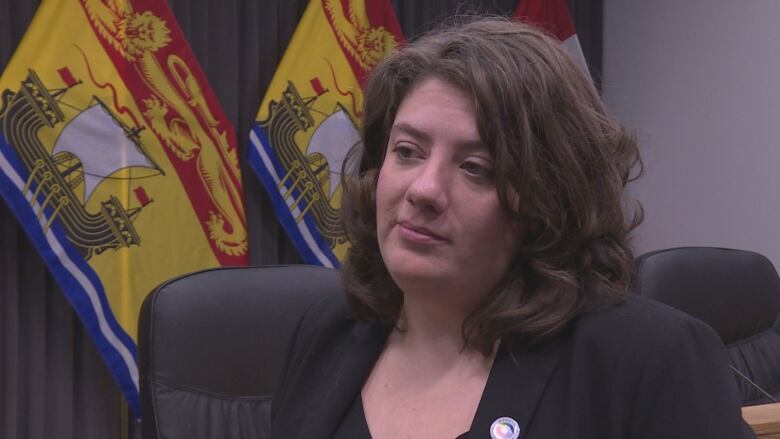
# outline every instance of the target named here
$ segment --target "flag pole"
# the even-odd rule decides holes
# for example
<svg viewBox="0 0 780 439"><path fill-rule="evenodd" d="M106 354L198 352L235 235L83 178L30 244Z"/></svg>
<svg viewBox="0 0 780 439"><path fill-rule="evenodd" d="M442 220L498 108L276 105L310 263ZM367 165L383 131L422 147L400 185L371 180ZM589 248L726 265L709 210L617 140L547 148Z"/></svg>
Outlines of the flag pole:
<svg viewBox="0 0 780 439"><path fill-rule="evenodd" d="M119 398L120 400L120 439L129 439L129 408L126 400L122 394Z"/></svg>

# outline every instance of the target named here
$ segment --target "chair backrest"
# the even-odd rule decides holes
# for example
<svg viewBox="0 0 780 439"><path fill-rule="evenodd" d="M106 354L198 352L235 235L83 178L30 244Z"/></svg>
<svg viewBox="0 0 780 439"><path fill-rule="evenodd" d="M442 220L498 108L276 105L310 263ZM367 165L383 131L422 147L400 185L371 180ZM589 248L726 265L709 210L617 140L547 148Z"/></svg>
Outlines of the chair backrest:
<svg viewBox="0 0 780 439"><path fill-rule="evenodd" d="M301 265L281 266L220 268L197 272L173 279L157 287L144 301L139 320L139 364L143 434L145 439L250 438L270 437L270 402L282 369L287 345L299 318L308 306L329 295L342 294L338 272L326 268Z"/></svg>
<svg viewBox="0 0 780 439"><path fill-rule="evenodd" d="M633 292L659 301L685 312L705 322L716 331L728 348L733 366L771 393L780 395L780 290L780 279L773 265L766 257L751 251L709 247L681 247L650 252L637 258ZM736 377L745 405L762 399L760 392L740 377Z"/></svg>

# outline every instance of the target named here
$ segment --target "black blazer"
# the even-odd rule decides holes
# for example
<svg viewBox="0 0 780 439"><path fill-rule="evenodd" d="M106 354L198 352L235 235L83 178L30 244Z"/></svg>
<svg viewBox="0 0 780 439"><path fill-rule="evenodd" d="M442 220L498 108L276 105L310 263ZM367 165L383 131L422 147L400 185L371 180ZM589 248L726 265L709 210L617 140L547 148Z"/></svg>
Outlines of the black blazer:
<svg viewBox="0 0 780 439"><path fill-rule="evenodd" d="M714 438L733 439L756 437L742 419L736 383L729 369L726 351L716 334L702 322L662 304L631 295L623 304L580 317L564 331L549 341L531 348L502 345L499 349L469 433L468 438L490 438L489 429L494 420L507 415L520 424L520 439L545 438ZM286 370L272 405L272 429L274 438L330 438L352 402L359 394L390 332L391 327L356 322L350 316L343 299L323 301L309 309L300 322L288 353Z"/></svg>

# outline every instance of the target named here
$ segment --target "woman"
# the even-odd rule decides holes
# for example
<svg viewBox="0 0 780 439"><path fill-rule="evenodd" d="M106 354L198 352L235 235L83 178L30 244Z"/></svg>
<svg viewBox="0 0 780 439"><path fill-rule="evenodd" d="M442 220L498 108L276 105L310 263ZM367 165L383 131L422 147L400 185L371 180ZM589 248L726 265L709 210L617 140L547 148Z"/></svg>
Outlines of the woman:
<svg viewBox="0 0 780 439"><path fill-rule="evenodd" d="M664 306L627 295L633 259L628 236L642 214L625 219L623 191L639 158L636 141L608 116L594 87L556 41L530 26L499 19L482 19L432 32L387 58L374 70L366 85L362 147L357 153L357 172L343 181L343 221L352 245L342 271L348 306L337 300L317 304L304 315L292 344L283 381L273 403L273 437L410 438L515 438L752 437L741 418L736 388L719 338L703 323Z"/></svg>

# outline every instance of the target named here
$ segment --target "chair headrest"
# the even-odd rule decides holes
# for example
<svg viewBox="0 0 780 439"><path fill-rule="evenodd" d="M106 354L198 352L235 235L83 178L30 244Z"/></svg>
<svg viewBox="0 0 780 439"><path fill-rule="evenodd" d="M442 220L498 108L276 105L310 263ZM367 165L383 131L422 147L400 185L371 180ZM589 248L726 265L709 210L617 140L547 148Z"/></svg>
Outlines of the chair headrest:
<svg viewBox="0 0 780 439"><path fill-rule="evenodd" d="M269 395L275 389L283 364L287 344L301 315L313 303L330 296L343 294L338 272L327 268L302 265L285 266L239 267L218 268L185 275L160 285L145 299L139 321L139 367L143 379L158 380L172 386L228 395Z"/></svg>
<svg viewBox="0 0 780 439"><path fill-rule="evenodd" d="M764 331L772 326L780 313L780 280L772 263L765 256L749 251L709 247L682 247L651 252L640 256L636 262L637 271L634 282L634 293L654 299L683 311L709 324L727 344Z"/></svg>

